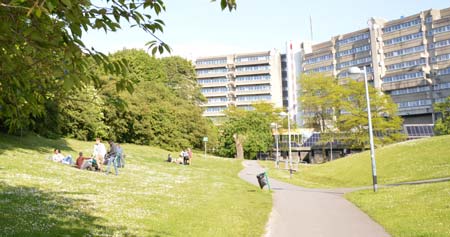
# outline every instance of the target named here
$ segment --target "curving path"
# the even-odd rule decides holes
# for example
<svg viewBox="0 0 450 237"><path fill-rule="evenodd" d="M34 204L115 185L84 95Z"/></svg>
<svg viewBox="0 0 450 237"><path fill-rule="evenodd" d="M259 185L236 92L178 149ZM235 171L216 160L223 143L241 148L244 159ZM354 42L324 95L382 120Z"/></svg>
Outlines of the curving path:
<svg viewBox="0 0 450 237"><path fill-rule="evenodd" d="M270 185L274 193L273 209L268 223L266 227L266 236L283 237L295 236L316 237L325 237L329 236L336 237L358 237L362 236L367 237L377 237L390 236L383 228L355 206L344 198L343 195L346 190L325 190L304 188L278 181L274 179L269 179ZM258 185L256 175L265 171L256 161L249 161L245 160L243 164L245 168L239 173L239 177L253 184Z"/></svg>

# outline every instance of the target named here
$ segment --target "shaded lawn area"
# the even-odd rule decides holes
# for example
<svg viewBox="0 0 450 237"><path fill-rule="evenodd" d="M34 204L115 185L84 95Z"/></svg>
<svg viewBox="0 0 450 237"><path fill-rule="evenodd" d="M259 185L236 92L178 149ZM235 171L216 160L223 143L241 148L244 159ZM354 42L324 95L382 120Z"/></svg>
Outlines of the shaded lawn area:
<svg viewBox="0 0 450 237"><path fill-rule="evenodd" d="M32 136L19 139L0 134L0 213L0 236L262 236L272 205L271 194L247 183L239 179L237 174L242 168L241 162L229 159L213 158L204 159L201 154L195 154L192 166L175 165L163 162L168 152L161 149L127 144L123 145L127 157L125 168L120 170L119 176L109 175L97 172L83 171L47 160L54 146L60 146L63 154L70 154L75 157L78 150L91 155L94 142L77 141L72 139L50 140Z"/></svg>
<svg viewBox="0 0 450 237"><path fill-rule="evenodd" d="M439 136L430 138L414 140L387 146L375 150L378 180L378 184L386 184L446 177L450 177L450 161L449 157L450 151L450 136ZM369 151L367 151L322 164L310 165L299 165L299 170L293 175L291 180L288 170L278 169L274 169L274 161L263 161L259 163L267 168L271 177L286 182L306 187L319 188L354 187L372 185L372 173L370 155ZM284 163L279 166L284 168Z"/></svg>
<svg viewBox="0 0 450 237"><path fill-rule="evenodd" d="M354 203L381 225L394 237L408 237L412 236L431 237L446 237L450 236L450 182L445 182L441 183L416 185L410 185L380 189L376 194L370 190L360 191L346 194L346 198Z"/></svg>

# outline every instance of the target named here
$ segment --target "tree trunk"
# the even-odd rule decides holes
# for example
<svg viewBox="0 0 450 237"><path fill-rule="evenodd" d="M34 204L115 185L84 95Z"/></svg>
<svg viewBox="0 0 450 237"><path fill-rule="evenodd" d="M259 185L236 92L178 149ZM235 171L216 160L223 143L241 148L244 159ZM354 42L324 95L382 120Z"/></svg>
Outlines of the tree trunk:
<svg viewBox="0 0 450 237"><path fill-rule="evenodd" d="M244 157L243 144L242 137L237 134L234 134L233 137L235 141L236 149L236 159L243 159Z"/></svg>

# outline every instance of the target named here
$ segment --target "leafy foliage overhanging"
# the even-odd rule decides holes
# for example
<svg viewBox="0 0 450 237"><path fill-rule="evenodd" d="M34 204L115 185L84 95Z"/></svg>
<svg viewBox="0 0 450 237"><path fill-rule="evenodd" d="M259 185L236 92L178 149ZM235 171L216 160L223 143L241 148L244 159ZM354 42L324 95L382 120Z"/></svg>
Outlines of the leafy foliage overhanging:
<svg viewBox="0 0 450 237"><path fill-rule="evenodd" d="M116 82L114 86L117 92L125 90L131 93L135 88L135 81L126 76L130 71L127 59L113 60L92 48L87 48L81 38L84 33L92 30L117 31L121 29L121 24L125 22L130 25L138 27L149 34L153 39L147 44L153 53L170 51L170 47L155 35L163 32L164 22L158 16L165 9L164 0L146 0L142 1L132 0L113 0L92 2L88 0L14 0L0 2L0 130L15 134L30 130L51 134L71 134L77 137L90 137L94 134L102 136L108 134L108 129L97 124L96 129L90 128L88 133L72 129L78 127L88 118L92 118L93 125L107 118L97 110L79 104L80 102L93 101L101 108L102 102L97 91L103 83L97 72L99 68ZM221 9L232 10L236 8L236 0L220 0ZM65 120L57 121L58 116L48 116L48 114L57 114L61 108L65 108ZM74 94L91 93L80 95L74 100ZM61 126L63 121L71 129Z"/></svg>

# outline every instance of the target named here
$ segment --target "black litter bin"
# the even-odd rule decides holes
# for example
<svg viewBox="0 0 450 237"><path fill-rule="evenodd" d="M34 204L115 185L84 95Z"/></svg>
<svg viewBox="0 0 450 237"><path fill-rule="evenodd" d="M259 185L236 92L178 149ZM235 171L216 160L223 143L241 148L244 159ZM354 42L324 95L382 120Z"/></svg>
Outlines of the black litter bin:
<svg viewBox="0 0 450 237"><path fill-rule="evenodd" d="M262 190L264 186L268 184L267 183L265 176L265 173L263 173L265 172L261 173L256 176L260 187Z"/></svg>

